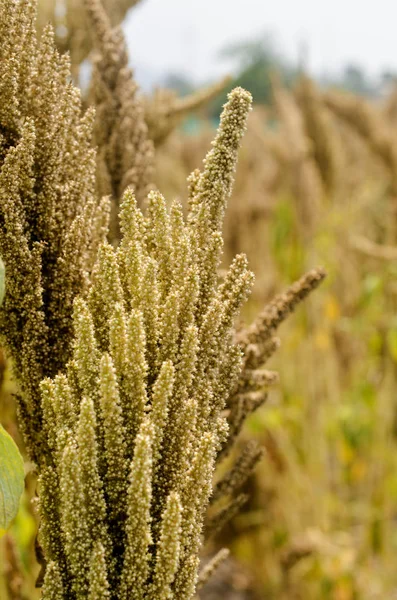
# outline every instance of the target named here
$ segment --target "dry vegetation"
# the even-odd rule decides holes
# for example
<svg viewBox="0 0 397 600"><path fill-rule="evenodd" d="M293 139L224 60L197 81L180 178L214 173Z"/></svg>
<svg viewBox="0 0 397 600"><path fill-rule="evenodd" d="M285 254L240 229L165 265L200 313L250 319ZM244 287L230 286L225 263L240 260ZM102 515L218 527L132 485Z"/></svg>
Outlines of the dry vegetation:
<svg viewBox="0 0 397 600"><path fill-rule="evenodd" d="M273 108L255 107L249 118L233 192L224 226L224 266L229 265L236 253L245 252L256 279L253 293L245 308L245 320L254 324L237 328L235 339L244 351L243 372L228 399L225 412L232 431L233 449L224 444L206 524L207 554L221 553L202 572L200 598L251 598L275 600L383 600L397 597L397 402L397 138L396 93L376 103L341 92L325 92L303 75L290 91L273 78ZM151 98L142 98L127 65L128 59L120 30L113 30L98 1L72 2L73 10L88 8L95 33L87 40L72 19L57 34L59 48L72 50L72 72L77 75L80 62L96 43L95 72L89 100L106 119L98 119L94 128L98 169L107 176L96 181L100 192L111 193L115 208L129 184L136 186L140 203L149 188L160 189L167 199L179 198L194 211L205 183L194 170L200 166L215 133L208 122L193 137L176 127L184 115L206 102L224 82L183 102L164 89ZM30 501L37 491L33 466L27 462L26 493L17 520L0 545L0 599L32 600L41 596L33 586L40 569L35 558L36 520ZM10 361L0 355L0 419L11 434L22 443L16 424ZM311 270L320 263L329 274L325 282L281 328L281 349L275 331L296 304L323 280L323 270ZM238 566L226 560L212 583L204 585L204 580L226 556L222 546L229 547ZM128 7L138 2L121 2L113 24L120 21ZM263 453L263 459L246 482L241 474L251 471ZM246 415L252 413L247 425L235 444ZM42 3L41 10L53 9L53 3ZM112 242L120 236L115 225ZM269 358L271 371L262 368Z"/></svg>
<svg viewBox="0 0 397 600"><path fill-rule="evenodd" d="M271 366L281 375L264 408L250 420L250 432L266 449L265 457L250 484L251 501L224 532L235 554L255 572L258 598L354 600L392 598L397 592L397 580L394 561L397 549L396 503L397 499L396 396L397 354L396 289L396 123L393 117L392 98L376 103L342 92L324 92L305 76L290 91L273 82L274 102L272 109L254 108L242 148L236 183L226 227L226 256L231 256L237 250L246 252L257 279L247 311L252 316L261 303L311 265L323 264L328 274L327 281L282 329L282 346ZM209 136L205 131L198 137L175 134L164 151L167 155L167 166L164 170L162 154L157 156L157 183L174 193L184 194L175 173L182 179L196 161ZM173 153L176 170L169 169Z"/></svg>

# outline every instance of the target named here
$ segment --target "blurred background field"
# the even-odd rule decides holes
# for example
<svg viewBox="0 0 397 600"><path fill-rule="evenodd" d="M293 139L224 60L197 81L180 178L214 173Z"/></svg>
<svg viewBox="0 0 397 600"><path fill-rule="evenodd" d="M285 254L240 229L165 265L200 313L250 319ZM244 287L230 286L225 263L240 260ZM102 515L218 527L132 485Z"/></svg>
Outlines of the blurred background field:
<svg viewBox="0 0 397 600"><path fill-rule="evenodd" d="M284 56L271 36L258 34L257 39L226 44L223 54L231 68L231 80L199 102L189 102L160 128L158 106L170 114L177 98L197 93L196 78L174 68L158 79L158 91L146 91L146 117L156 148L155 183L168 200L186 197L186 177L200 164L208 149L227 90L241 84L253 93L255 104L244 141L226 223L224 259L226 265L236 253L246 252L256 277L255 290L245 310L247 322L270 299L311 268L322 264L328 273L326 281L280 329L281 345L270 365L279 375L264 407L251 417L242 437L257 439L267 452L248 485L250 500L213 543L215 549L227 543L238 566L224 571L218 589L230 589L230 598L253 598L267 600L387 600L397 598L397 74L390 64L376 71L348 63L317 73L309 69L310 42L297 40L296 57ZM33 584L40 568L34 560L35 519L31 499L35 494L35 479L28 473L24 500L14 525L1 542L0 598L14 600L40 597ZM91 46L83 26L79 1L62 3L40 0L41 21L55 20L59 49L71 51L76 81L86 90ZM12 397L14 390L7 359L0 355L0 421L19 442ZM128 15L127 32L141 3L125 0L108 0L104 3L115 24L122 21L131 5L138 4ZM265 8L257 16L266 28ZM211 598L211 590L203 589L202 598ZM135 66L131 43L130 64ZM142 75L143 88L150 78ZM148 36L147 44L157 43Z"/></svg>

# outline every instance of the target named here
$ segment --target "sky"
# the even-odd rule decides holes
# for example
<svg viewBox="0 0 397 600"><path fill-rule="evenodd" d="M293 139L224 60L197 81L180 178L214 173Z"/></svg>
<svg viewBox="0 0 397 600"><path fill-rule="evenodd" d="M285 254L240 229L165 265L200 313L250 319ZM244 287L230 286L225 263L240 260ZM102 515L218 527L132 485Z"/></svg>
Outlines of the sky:
<svg viewBox="0 0 397 600"><path fill-rule="evenodd" d="M307 47L308 69L315 73L334 72L347 63L360 64L372 75L386 68L397 68L397 3L393 0L274 0L267 2L260 0L143 0L129 14L124 27L129 48L132 66L137 67L137 74L146 72L158 77L170 72L179 72L189 76L193 81L200 82L212 79L228 71L229 65L222 63L218 57L219 49L239 40L255 39L264 32L271 32L275 37L281 50L292 60L297 61L303 44Z"/></svg>

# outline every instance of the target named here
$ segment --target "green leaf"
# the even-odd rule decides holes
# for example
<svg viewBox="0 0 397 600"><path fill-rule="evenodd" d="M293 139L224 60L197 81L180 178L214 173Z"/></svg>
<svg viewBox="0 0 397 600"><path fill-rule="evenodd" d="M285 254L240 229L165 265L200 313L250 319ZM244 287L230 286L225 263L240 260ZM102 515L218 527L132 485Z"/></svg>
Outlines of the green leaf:
<svg viewBox="0 0 397 600"><path fill-rule="evenodd" d="M1 307L5 294L5 266L0 256L0 307Z"/></svg>
<svg viewBox="0 0 397 600"><path fill-rule="evenodd" d="M22 457L15 443L0 424L0 535L6 530L16 515L18 511L20 499L24 488L24 466Z"/></svg>
<svg viewBox="0 0 397 600"><path fill-rule="evenodd" d="M389 330L388 330L386 339L387 341L387 345L390 353L395 362L397 362L397 329L394 323L392 325Z"/></svg>

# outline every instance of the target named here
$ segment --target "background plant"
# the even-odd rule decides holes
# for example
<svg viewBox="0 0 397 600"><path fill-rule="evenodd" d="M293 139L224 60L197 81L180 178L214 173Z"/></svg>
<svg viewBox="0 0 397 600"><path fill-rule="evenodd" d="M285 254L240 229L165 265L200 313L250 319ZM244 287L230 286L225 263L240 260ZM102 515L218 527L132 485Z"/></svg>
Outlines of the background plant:
<svg viewBox="0 0 397 600"><path fill-rule="evenodd" d="M270 365L281 372L280 386L273 387L268 406L251 421L251 433L268 451L255 479L247 489L256 497L223 533L222 542L234 539L233 550L257 573L259 597L381 598L395 592L396 583L393 569L396 538L394 525L395 497L395 371L394 336L395 323L394 168L392 163L394 122L390 108L392 99L377 103L349 95L325 93L305 77L290 91L273 79L274 92L278 97L272 108L255 107L240 154L240 162L226 226L226 256L237 247L246 251L257 279L245 313L253 318L258 306L310 264L323 264L328 272L327 283L309 300L297 318L286 323L282 335L285 342ZM156 182L171 193L181 193L181 178L190 171L211 130L203 130L200 136L175 135L168 142L167 170L162 168L160 156ZM342 113L331 102L350 107L350 113ZM171 170L173 152L176 169Z"/></svg>

